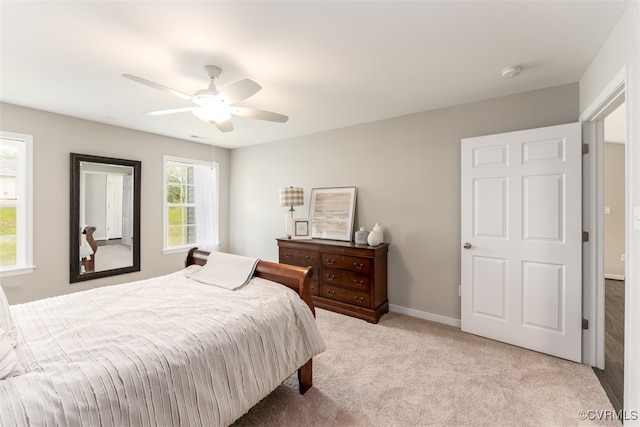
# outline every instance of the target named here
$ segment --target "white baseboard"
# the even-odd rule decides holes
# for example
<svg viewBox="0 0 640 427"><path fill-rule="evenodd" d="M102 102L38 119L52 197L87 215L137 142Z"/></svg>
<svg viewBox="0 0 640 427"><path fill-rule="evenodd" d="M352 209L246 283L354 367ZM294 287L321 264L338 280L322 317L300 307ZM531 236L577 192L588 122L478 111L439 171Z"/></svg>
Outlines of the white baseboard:
<svg viewBox="0 0 640 427"><path fill-rule="evenodd" d="M626 276L622 275L608 274L604 274L605 279L617 280L624 281Z"/></svg>
<svg viewBox="0 0 640 427"><path fill-rule="evenodd" d="M389 304L389 308L391 312L403 314L414 317L439 323L445 324L459 328L461 327L461 320L444 316L422 311L391 304Z"/></svg>

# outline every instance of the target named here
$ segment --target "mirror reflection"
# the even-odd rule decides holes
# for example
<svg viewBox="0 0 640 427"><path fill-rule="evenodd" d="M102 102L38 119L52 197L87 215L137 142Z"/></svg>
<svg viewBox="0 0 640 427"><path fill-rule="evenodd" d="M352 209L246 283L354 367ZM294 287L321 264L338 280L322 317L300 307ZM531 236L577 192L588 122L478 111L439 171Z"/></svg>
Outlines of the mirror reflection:
<svg viewBox="0 0 640 427"><path fill-rule="evenodd" d="M140 199L140 161L100 157L71 153L71 252L70 281L75 282L131 272L140 270L139 237Z"/></svg>
<svg viewBox="0 0 640 427"><path fill-rule="evenodd" d="M133 265L133 167L91 162L80 162L80 219L79 224L80 240L79 244L80 274L84 274L115 269Z"/></svg>

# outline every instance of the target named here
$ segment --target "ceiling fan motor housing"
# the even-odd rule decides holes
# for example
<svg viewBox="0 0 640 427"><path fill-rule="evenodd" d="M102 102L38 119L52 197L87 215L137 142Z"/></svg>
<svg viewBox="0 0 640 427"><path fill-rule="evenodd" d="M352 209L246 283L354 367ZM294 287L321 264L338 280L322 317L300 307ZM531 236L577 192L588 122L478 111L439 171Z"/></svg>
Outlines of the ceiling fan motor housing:
<svg viewBox="0 0 640 427"><path fill-rule="evenodd" d="M213 79L217 78L221 75L222 71L222 69L216 66L212 65L205 65L205 67L204 67L206 71L208 76Z"/></svg>

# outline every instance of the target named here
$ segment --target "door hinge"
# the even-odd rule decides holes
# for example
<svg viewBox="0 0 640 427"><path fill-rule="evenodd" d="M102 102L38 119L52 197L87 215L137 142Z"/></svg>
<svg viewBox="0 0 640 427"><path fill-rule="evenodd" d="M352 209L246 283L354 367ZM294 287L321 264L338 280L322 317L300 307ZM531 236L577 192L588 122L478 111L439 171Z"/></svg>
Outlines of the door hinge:
<svg viewBox="0 0 640 427"><path fill-rule="evenodd" d="M582 329L584 330L588 330L589 328L589 323L588 319L582 319Z"/></svg>
<svg viewBox="0 0 640 427"><path fill-rule="evenodd" d="M582 144L582 154L584 155L589 153L589 145L587 144Z"/></svg>
<svg viewBox="0 0 640 427"><path fill-rule="evenodd" d="M589 242L589 232L585 231L583 231L582 234L582 242Z"/></svg>

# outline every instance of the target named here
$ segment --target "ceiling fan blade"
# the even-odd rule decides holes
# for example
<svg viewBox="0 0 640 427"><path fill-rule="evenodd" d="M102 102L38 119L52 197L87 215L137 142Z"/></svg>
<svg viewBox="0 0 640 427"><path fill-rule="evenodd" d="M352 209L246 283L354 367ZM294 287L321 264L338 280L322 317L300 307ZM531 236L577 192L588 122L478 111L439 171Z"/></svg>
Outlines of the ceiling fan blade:
<svg viewBox="0 0 640 427"><path fill-rule="evenodd" d="M200 107L184 107L182 108L178 108L162 110L153 111L145 113L145 115L154 116L173 114L177 113L186 112L190 112Z"/></svg>
<svg viewBox="0 0 640 427"><path fill-rule="evenodd" d="M239 102L257 93L262 88L259 84L252 80L248 79L244 79L228 86L219 91L218 96L224 102L228 105L232 105L237 102Z"/></svg>
<svg viewBox="0 0 640 427"><path fill-rule="evenodd" d="M268 121L284 123L288 120L288 116L268 111L261 110L247 107L242 107L234 106L229 109L230 113L244 117Z"/></svg>
<svg viewBox="0 0 640 427"><path fill-rule="evenodd" d="M226 121L219 122L215 122L215 126L222 132L229 132L233 130L234 129L231 120L224 120Z"/></svg>
<svg viewBox="0 0 640 427"><path fill-rule="evenodd" d="M192 97L191 96L179 91L163 85L140 77L134 75L128 74L122 74L122 77L126 78L131 80L151 87L171 94L180 98L185 99L191 101Z"/></svg>

